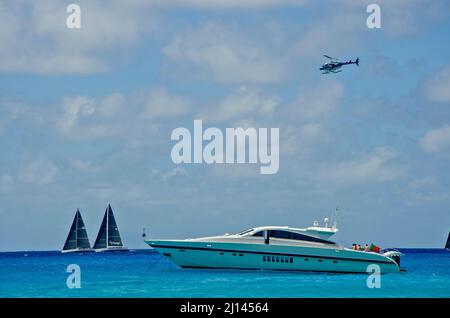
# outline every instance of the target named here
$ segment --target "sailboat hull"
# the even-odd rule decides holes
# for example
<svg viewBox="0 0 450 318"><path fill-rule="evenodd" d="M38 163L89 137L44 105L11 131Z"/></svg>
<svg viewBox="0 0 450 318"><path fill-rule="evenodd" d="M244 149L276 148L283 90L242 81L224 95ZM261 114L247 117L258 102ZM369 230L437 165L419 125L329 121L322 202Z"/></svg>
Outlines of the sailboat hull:
<svg viewBox="0 0 450 318"><path fill-rule="evenodd" d="M94 251L98 253L113 252L122 252L129 251L129 249L125 247L110 247L106 248L102 248L96 249Z"/></svg>
<svg viewBox="0 0 450 318"><path fill-rule="evenodd" d="M75 248L77 249L63 250L60 252L64 254L67 253L89 253L94 252L94 250L90 248L89 249Z"/></svg>

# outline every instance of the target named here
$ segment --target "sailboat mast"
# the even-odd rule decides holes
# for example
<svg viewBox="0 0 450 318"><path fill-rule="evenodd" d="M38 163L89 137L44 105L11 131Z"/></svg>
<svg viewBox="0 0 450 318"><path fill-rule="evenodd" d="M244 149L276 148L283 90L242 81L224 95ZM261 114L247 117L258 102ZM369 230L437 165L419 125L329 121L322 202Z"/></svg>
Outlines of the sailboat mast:
<svg viewBox="0 0 450 318"><path fill-rule="evenodd" d="M448 250L450 250L450 232L449 232L445 248Z"/></svg>
<svg viewBox="0 0 450 318"><path fill-rule="evenodd" d="M78 230L79 214L79 210L77 210L76 217L76 226L75 230L76 228L75 233L76 233L75 240L76 248L78 248Z"/></svg>
<svg viewBox="0 0 450 318"><path fill-rule="evenodd" d="M109 232L108 227L109 229L109 208L108 206L106 213L106 248L108 248L109 237L109 233L107 232Z"/></svg>

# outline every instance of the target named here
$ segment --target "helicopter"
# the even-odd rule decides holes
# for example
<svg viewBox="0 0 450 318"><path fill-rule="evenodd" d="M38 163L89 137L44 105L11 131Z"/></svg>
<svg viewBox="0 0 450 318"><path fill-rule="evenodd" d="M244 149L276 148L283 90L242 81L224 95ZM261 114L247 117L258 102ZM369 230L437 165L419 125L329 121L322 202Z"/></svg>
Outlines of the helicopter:
<svg viewBox="0 0 450 318"><path fill-rule="evenodd" d="M355 65L359 66L359 57L354 61L350 60L346 62L340 62L339 59L331 57L327 55L324 55L324 57L328 58L330 61L319 68L319 70L323 71L323 73L321 74L337 73L341 72L340 68L344 65L357 64Z"/></svg>

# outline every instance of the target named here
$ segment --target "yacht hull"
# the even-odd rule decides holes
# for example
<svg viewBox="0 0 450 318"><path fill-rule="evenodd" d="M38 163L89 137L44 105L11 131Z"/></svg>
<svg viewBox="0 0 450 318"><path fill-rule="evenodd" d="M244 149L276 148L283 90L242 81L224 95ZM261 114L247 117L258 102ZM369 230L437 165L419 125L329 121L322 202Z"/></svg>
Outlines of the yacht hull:
<svg viewBox="0 0 450 318"><path fill-rule="evenodd" d="M394 260L377 253L355 251L338 247L334 248L294 247L279 245L251 244L212 242L178 241L146 241L150 246L160 253L169 258L182 268L190 268L231 269L256 270L310 271L321 272L358 273L367 273L369 265L374 264L379 266L381 273L399 272L400 268Z"/></svg>

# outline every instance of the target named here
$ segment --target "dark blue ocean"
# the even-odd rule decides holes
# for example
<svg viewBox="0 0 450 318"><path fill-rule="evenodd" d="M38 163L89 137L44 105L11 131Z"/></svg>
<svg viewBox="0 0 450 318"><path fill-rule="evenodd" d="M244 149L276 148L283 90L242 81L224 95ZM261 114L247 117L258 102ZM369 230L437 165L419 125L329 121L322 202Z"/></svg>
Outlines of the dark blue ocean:
<svg viewBox="0 0 450 318"><path fill-rule="evenodd" d="M77 255L73 254L61 254L57 252L14 252L0 253L0 297L450 297L450 252L440 249L401 249L405 255L402 259L402 267L406 268L407 272L382 275L380 289L369 289L366 284L367 274L340 274L262 271L220 270L204 270L182 269L161 255L150 250L139 250L122 253L101 254L97 253ZM77 264L80 269L80 278L81 288L71 289L67 287L66 281L69 274L66 270L69 264Z"/></svg>

